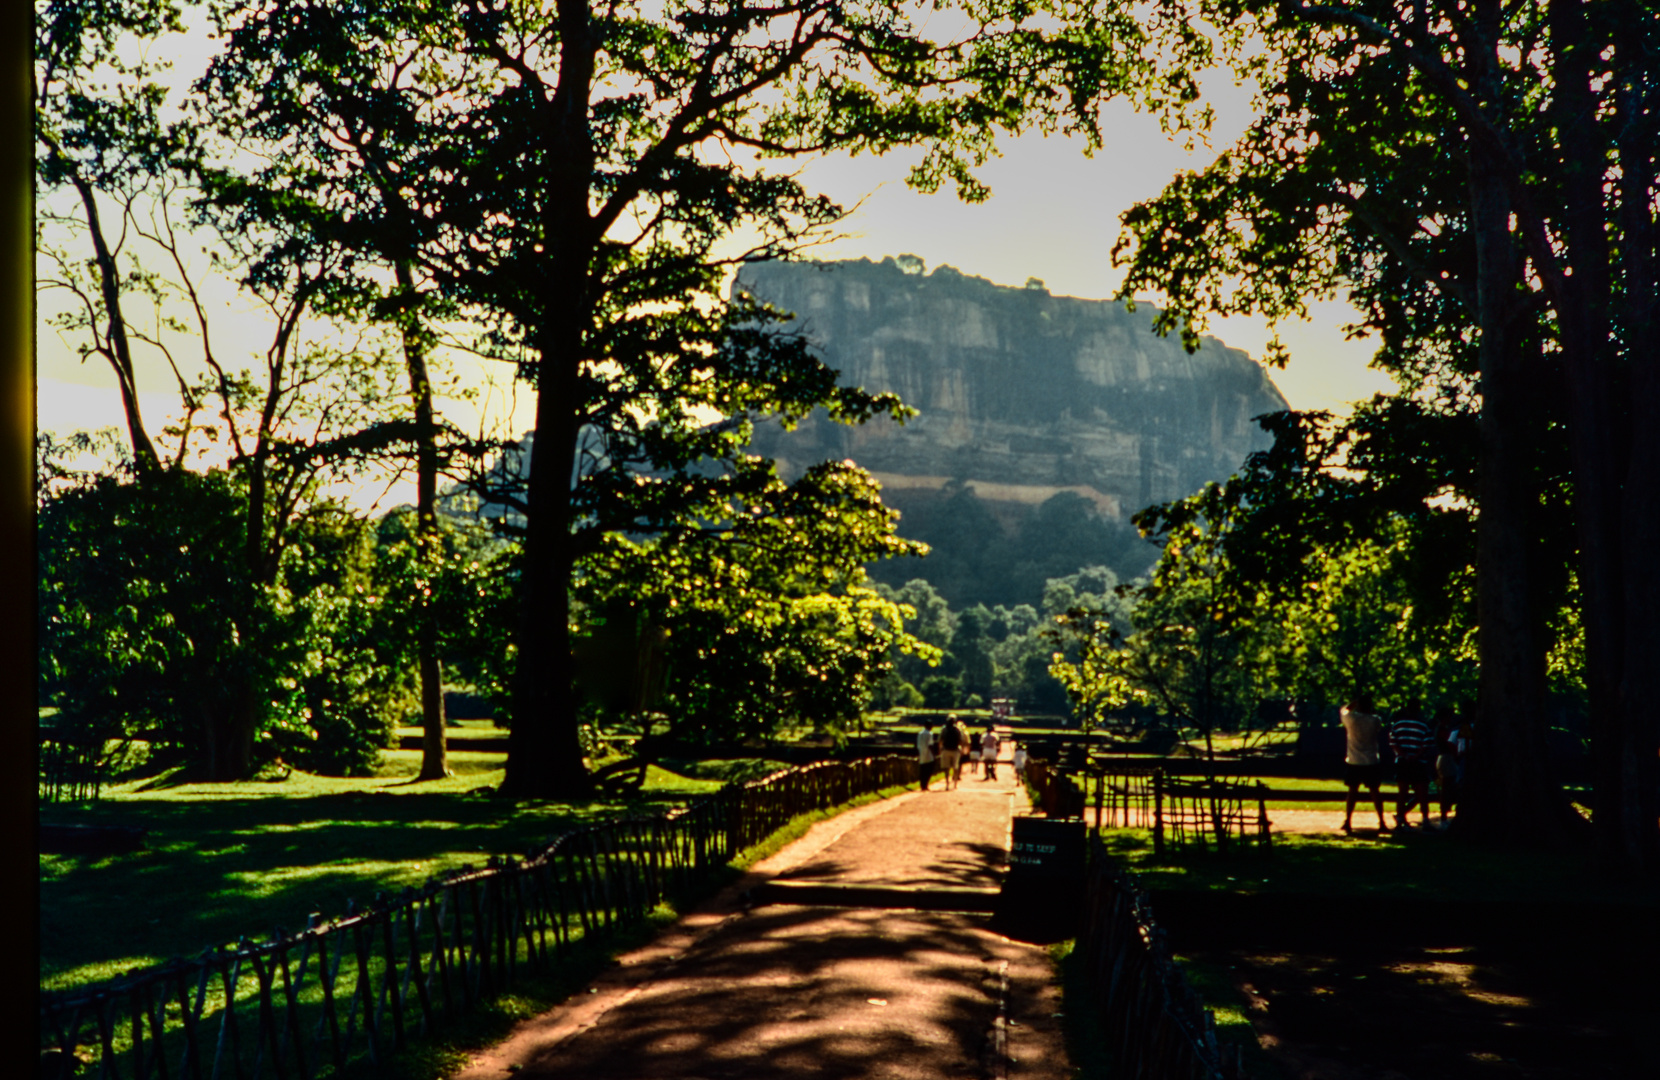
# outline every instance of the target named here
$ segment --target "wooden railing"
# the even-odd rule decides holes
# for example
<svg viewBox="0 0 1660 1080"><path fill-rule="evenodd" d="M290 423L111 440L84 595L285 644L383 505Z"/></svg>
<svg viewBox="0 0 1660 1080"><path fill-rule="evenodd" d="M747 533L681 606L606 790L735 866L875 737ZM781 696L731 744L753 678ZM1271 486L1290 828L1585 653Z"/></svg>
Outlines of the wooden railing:
<svg viewBox="0 0 1660 1080"><path fill-rule="evenodd" d="M1161 766L1135 766L1104 769L1094 766L1079 770L1061 769L1039 759L1027 763L1027 781L1033 792L1033 801L1048 817L1089 819L1092 807L1094 828L1150 828L1156 854L1163 854L1168 845L1181 850L1215 850L1221 854L1253 843L1264 852L1271 847L1271 831L1266 806L1269 790L1261 781L1211 776L1194 778L1167 775Z"/></svg>
<svg viewBox="0 0 1660 1080"><path fill-rule="evenodd" d="M634 816L577 829L522 859L492 858L485 869L465 869L375 902L329 923L313 916L304 932L216 948L95 986L41 995L39 1076L65 1079L85 1070L101 1079L257 1080L332 1076L364 1056L373 1063L509 987L524 970L551 971L573 947L643 921L660 902L687 897L709 884L735 855L796 816L917 779L915 757L893 756L791 768L651 816Z"/></svg>
<svg viewBox="0 0 1660 1080"><path fill-rule="evenodd" d="M1266 810L1267 785L1261 782L1212 777L1192 779L1161 776L1155 779L1156 797L1154 836L1155 854L1162 854L1167 844L1183 849L1211 850L1224 854L1234 847L1255 843L1263 853L1271 848L1271 832Z"/></svg>
<svg viewBox="0 0 1660 1080"><path fill-rule="evenodd" d="M1084 928L1077 941L1076 953L1091 991L1115 1077L1166 1080L1232 1080L1242 1074L1239 1047L1223 1048L1216 1039L1214 1020L1171 957L1161 928L1153 921L1149 898L1108 854L1097 835L1092 838L1085 898Z"/></svg>

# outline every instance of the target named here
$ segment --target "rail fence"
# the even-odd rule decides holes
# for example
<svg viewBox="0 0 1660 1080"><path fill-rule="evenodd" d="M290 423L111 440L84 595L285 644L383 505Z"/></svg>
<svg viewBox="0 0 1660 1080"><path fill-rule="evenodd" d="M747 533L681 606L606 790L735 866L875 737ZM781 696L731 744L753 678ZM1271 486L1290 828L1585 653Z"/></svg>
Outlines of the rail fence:
<svg viewBox="0 0 1660 1080"><path fill-rule="evenodd" d="M38 789L40 801L45 803L94 799L100 796L105 773L105 754L106 742L102 737L62 730L49 724L42 724L39 734Z"/></svg>
<svg viewBox="0 0 1660 1080"><path fill-rule="evenodd" d="M570 831L523 858L492 858L484 869L464 869L393 896L377 894L372 904L327 923L314 914L300 933L217 947L95 986L41 995L41 1078L67 1078L83 1073L105 1080L263 1080L305 1080L338 1074L355 1060L378 1061L510 986L524 971L550 972L573 948L643 921L660 902L686 897L711 881L732 858L796 816L917 779L915 757L889 756L849 762L822 762L773 774L653 815L622 818Z"/></svg>
<svg viewBox="0 0 1660 1080"><path fill-rule="evenodd" d="M1271 849L1271 831L1266 809L1268 785L1244 778L1170 776L1161 766L1061 769L1039 759L1027 763L1027 781L1034 793L1033 800L1049 818L1086 818L1092 806L1095 828L1151 828L1156 854L1163 854L1168 845L1180 850L1214 851L1224 855L1235 848L1253 844L1262 852Z"/></svg>
<svg viewBox="0 0 1660 1080"><path fill-rule="evenodd" d="M1222 1047L1216 1038L1213 1013L1206 1009L1171 956L1163 931L1153 920L1149 898L1107 852L1096 833L1091 842L1083 930L1077 941L1076 953L1095 994L1094 1002L1112 1060L1113 1076L1127 1080L1234 1080L1243 1074L1239 1046Z"/></svg>

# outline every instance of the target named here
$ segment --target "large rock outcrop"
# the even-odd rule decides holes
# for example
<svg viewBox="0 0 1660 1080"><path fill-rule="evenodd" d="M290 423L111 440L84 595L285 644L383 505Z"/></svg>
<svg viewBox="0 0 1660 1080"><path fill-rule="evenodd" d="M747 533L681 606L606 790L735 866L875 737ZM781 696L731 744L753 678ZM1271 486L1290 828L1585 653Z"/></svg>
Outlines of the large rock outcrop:
<svg viewBox="0 0 1660 1080"><path fill-rule="evenodd" d="M787 476L818 460L851 458L878 476L890 502L902 506L955 481L968 485L982 501L1012 511L1040 504L1065 491L1082 496L1106 519L1122 521L1140 508L1190 494L1206 482L1227 477L1268 440L1251 418L1287 406L1264 370L1244 353L1209 337L1190 355L1176 338L1151 333L1152 312L1143 307L1131 314L1120 303L1053 296L1035 282L1024 288L1003 287L944 266L924 275L918 261L906 256L899 262L768 263L745 268L736 286L797 316L797 324L848 384L895 393L921 413L903 426L884 419L849 428L816 413L789 434L772 424L757 427L754 451L779 459Z"/></svg>

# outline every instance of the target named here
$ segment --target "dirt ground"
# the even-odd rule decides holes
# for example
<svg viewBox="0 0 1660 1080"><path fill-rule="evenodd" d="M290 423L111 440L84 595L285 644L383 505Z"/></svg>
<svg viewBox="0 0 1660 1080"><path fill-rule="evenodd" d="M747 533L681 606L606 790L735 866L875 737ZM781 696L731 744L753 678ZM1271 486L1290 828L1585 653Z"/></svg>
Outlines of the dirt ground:
<svg viewBox="0 0 1660 1080"><path fill-rule="evenodd" d="M597 1080L798 1078L909 1080L956 1078L1063 1080L1072 1074L1063 1046L1058 991L1046 950L996 934L984 913L904 907L906 889L983 894L999 886L1008 844L1009 812L1025 795L1005 780L965 780L957 791L914 792L825 821L647 947L629 955L570 1003L522 1025L509 1040L477 1058L457 1080L593 1077ZM1263 1052L1252 1061L1253 1075L1297 1080L1656 1080L1660 1075L1660 1006L1655 994L1659 922L1651 912L1566 905L1431 905L1392 900L1190 894L1155 894L1154 908L1175 952L1224 973L1240 994ZM887 907L767 902L780 886L889 892ZM1270 812L1277 832L1337 832L1341 806L1328 810Z"/></svg>
<svg viewBox="0 0 1660 1080"><path fill-rule="evenodd" d="M984 905L999 887L1009 845L1011 811L1025 794L1008 777L995 781L965 779L958 790L908 793L821 823L649 946L624 957L582 996L519 1026L507 1041L476 1057L456 1080L587 1078L596 1080L800 1078L894 1080L1068 1080L1058 989L1047 950L996 934L985 911L919 910L904 904L916 891L931 891ZM875 907L756 902L773 882L814 889L819 896L846 888L887 901Z"/></svg>

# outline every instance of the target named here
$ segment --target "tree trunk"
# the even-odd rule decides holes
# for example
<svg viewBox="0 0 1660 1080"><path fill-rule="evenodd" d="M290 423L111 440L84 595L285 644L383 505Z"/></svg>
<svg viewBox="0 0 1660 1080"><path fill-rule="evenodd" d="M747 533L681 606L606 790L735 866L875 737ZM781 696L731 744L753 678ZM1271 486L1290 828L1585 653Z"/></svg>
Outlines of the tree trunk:
<svg viewBox="0 0 1660 1080"><path fill-rule="evenodd" d="M1653 617L1659 584L1652 564L1660 543L1654 484L1660 465L1652 397L1655 388L1641 316L1628 304L1624 343L1630 363L1621 365L1612 328L1615 318L1604 182L1610 147L1598 122L1599 97L1592 84L1600 67L1600 38L1592 38L1583 2L1564 0L1550 7L1551 46L1556 54L1554 108L1561 151L1565 260L1573 272L1555 280L1552 297L1568 374L1571 440L1592 731L1595 844L1601 866L1613 873L1631 873L1653 860L1655 852L1655 710L1660 707L1660 643ZM1620 99L1616 88L1616 117L1625 124L1618 142L1621 171L1621 258L1627 295L1652 302L1652 268L1645 239L1653 233L1649 208L1653 168L1650 138L1627 138L1644 109L1636 102Z"/></svg>
<svg viewBox="0 0 1660 1080"><path fill-rule="evenodd" d="M63 163L81 200L94 252L101 296L108 321L107 332L109 347L105 354L116 376L136 469L141 476L160 468L159 458L144 427L137 394L136 380L122 306L118 267L103 231L94 189L76 170L55 139L41 133L49 151Z"/></svg>
<svg viewBox="0 0 1660 1080"><path fill-rule="evenodd" d="M426 361L428 346L414 310L402 311L402 341L416 417L417 499L417 559L423 575L430 574L439 556L441 543L436 512L437 454L431 383ZM447 762L447 736L436 615L431 603L430 590L423 590L418 609L418 668L422 706L422 765L417 781L442 779L451 775ZM415 302L413 276L408 260L396 264L397 284L411 305Z"/></svg>
<svg viewBox="0 0 1660 1080"><path fill-rule="evenodd" d="M1478 643L1480 666L1480 715L1472 746L1467 796L1460 807L1457 829L1485 842L1507 845L1563 846L1572 839L1574 812L1547 769L1544 714L1545 652L1539 627L1529 535L1534 495L1527 465L1528 375L1509 333L1510 312L1518 287L1516 258L1509 234L1510 207L1501 176L1472 149L1470 185L1473 229L1476 242L1481 394L1477 543Z"/></svg>
<svg viewBox="0 0 1660 1080"><path fill-rule="evenodd" d="M590 797L594 788L582 758L574 690L569 628L569 589L576 556L571 497L583 407L581 369L586 360L586 334L592 315L588 276L597 238L588 206L595 159L588 114L597 48L586 0L556 0L560 48L559 83L546 108L547 200L542 233L547 271L540 288L542 325L537 336L537 413L527 493L529 512L524 546L519 647L514 676L514 711L503 791L508 796L576 800Z"/></svg>
<svg viewBox="0 0 1660 1080"><path fill-rule="evenodd" d="M518 651L514 675L513 714L502 794L515 798L587 799L594 789L583 762L576 712L569 633L569 585L574 565L574 546L569 524L569 486L576 442L569 415L550 415L569 397L559 392L562 385L576 382L544 360L538 395L536 435L532 444L528 494L530 510L524 544Z"/></svg>
<svg viewBox="0 0 1660 1080"><path fill-rule="evenodd" d="M1604 866L1630 874L1660 871L1660 661L1660 561L1660 395L1660 235L1651 209L1656 192L1656 137L1660 124L1660 84L1651 55L1643 52L1639 30L1643 14L1636 4L1622 3L1618 8L1625 31L1615 37L1617 145L1620 167L1619 218L1625 301L1621 313L1630 371L1631 443L1623 487L1622 521L1624 654L1618 704L1619 741L1613 748L1593 748L1611 786L1598 788L1594 821Z"/></svg>
<svg viewBox="0 0 1660 1080"><path fill-rule="evenodd" d="M252 774L254 736L258 711L252 686L237 685L222 697L208 697L200 703L206 747L206 782L231 782L248 779Z"/></svg>

